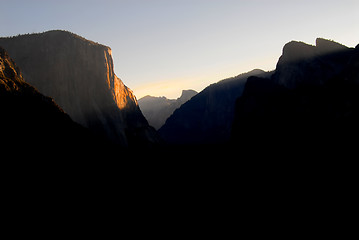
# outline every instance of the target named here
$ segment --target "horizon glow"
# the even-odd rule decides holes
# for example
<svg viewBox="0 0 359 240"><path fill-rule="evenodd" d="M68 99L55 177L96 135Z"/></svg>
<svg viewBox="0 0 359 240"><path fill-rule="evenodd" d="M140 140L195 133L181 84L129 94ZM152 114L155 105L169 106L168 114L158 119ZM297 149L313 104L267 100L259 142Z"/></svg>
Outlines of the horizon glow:
<svg viewBox="0 0 359 240"><path fill-rule="evenodd" d="M70 31L91 40L108 46L112 49L116 75L129 87L133 90L138 99L146 95L174 98L179 97L183 89L193 89L199 92L212 83L258 68L268 71L273 70L285 44L292 40L302 41L312 45L317 37L331 39L350 47L355 47L359 42L359 32L356 27L359 22L359 0L306 0L298 1L276 0L121 0L65 0L61 1L51 0L1 0L2 13L0 17L0 37L59 29Z"/></svg>

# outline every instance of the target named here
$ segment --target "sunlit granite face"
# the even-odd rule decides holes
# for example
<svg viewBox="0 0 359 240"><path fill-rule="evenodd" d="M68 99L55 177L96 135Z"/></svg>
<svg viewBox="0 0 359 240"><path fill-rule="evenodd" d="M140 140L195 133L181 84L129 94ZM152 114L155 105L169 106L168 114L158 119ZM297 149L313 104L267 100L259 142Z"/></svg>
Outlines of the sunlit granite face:
<svg viewBox="0 0 359 240"><path fill-rule="evenodd" d="M129 145L128 139L132 132L143 131L151 131L138 106L137 101L132 91L115 75L113 66L112 53L109 47L90 41L71 33L64 31L51 31L46 33L25 35L12 38L0 38L0 43L9 53L21 69L25 80L34 86L42 93L53 98L65 112L69 114L73 120L80 124L108 137L114 141L125 146ZM145 136L151 136L151 134L141 134Z"/></svg>

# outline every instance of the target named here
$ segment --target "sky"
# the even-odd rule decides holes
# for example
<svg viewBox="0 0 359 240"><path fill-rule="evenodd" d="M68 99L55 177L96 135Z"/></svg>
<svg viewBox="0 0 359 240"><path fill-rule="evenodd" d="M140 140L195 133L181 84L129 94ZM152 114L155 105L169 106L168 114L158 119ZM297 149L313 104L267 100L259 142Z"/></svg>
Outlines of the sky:
<svg viewBox="0 0 359 240"><path fill-rule="evenodd" d="M292 40L302 41L313 45L317 37L331 39L350 47L355 47L359 42L359 0L192 0L0 0L0 37L29 33L35 33L58 29L70 31L93 41L109 46L112 50L116 74L126 85L132 89L138 99L146 95L174 98L179 97L183 89L193 89L199 92L207 86L220 80L259 68L267 71L274 70L284 44Z"/></svg>

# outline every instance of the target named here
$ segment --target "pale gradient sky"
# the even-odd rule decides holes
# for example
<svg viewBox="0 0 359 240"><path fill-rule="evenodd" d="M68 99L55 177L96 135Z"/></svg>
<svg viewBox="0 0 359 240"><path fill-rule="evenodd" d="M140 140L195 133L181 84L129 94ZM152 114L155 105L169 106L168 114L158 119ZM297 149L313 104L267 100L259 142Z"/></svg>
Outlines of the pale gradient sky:
<svg viewBox="0 0 359 240"><path fill-rule="evenodd" d="M285 0L114 0L0 0L0 36L7 36L58 29L70 31L89 39L111 47L115 65L115 72L134 92L138 99L146 95L162 96L178 98L182 89L193 89L199 91L210 84L229 77L258 68L265 70L273 70L285 43L297 39L314 45L317 36L335 40L353 48L359 43L359 0L303 0L299 1Z"/></svg>

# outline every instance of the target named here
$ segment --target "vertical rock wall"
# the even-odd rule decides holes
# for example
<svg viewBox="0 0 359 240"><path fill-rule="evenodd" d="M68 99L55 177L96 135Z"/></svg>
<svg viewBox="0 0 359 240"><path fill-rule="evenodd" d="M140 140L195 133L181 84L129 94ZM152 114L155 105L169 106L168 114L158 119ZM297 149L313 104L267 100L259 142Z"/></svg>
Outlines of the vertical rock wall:
<svg viewBox="0 0 359 240"><path fill-rule="evenodd" d="M114 73L111 49L106 46L98 44L66 31L50 31L45 33L24 35L10 38L0 38L0 45L6 49L11 57L15 60L22 71L25 80L36 88L42 93L53 98L65 112L69 114L73 120L91 129L99 134L105 135L115 142L124 146L135 145L138 141L145 144L157 141L156 132L148 125L139 108L135 96Z"/></svg>

